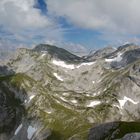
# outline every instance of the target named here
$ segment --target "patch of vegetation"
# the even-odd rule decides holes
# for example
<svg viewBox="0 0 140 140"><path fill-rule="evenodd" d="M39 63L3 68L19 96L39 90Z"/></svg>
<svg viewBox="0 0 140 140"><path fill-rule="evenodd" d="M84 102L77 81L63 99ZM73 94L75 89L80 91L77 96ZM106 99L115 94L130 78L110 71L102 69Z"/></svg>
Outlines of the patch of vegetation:
<svg viewBox="0 0 140 140"><path fill-rule="evenodd" d="M140 122L120 122L118 129L119 130L117 134L116 132L115 138L118 139L116 138L121 138L125 135L129 133L140 132Z"/></svg>

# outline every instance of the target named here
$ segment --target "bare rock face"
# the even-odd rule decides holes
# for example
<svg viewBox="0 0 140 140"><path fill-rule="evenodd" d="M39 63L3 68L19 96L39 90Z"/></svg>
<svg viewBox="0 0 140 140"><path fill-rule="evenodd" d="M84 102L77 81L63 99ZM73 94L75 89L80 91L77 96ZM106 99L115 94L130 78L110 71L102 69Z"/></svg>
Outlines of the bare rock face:
<svg viewBox="0 0 140 140"><path fill-rule="evenodd" d="M107 47L105 48L104 48L100 50L98 50L94 52L92 52L87 56L86 57L89 61L93 61L107 56L112 53L116 51L116 48L111 47Z"/></svg>
<svg viewBox="0 0 140 140"><path fill-rule="evenodd" d="M90 130L90 134L89 135L88 140L103 140L104 138L104 140L108 138L109 140L109 137L113 137L110 135L113 135L111 134L115 132L113 131L116 131L119 126L119 123L117 122L110 122L112 123L103 124L95 127Z"/></svg>
<svg viewBox="0 0 140 140"><path fill-rule="evenodd" d="M140 133L129 133L131 134L127 134L120 140L139 140L140 138Z"/></svg>
<svg viewBox="0 0 140 140"><path fill-rule="evenodd" d="M137 132L140 132L140 127L139 129L140 123L138 122L109 122L111 123L107 123L99 125L91 129L89 135L88 140L139 140L140 136L140 133Z"/></svg>
<svg viewBox="0 0 140 140"><path fill-rule="evenodd" d="M24 111L24 107L21 105L21 101L18 99L16 99L13 92L6 88L4 84L0 82L0 88L1 86L0 91L0 131L1 135L0 136L0 140L9 140L9 134L10 136L13 130L20 121L22 117Z"/></svg>

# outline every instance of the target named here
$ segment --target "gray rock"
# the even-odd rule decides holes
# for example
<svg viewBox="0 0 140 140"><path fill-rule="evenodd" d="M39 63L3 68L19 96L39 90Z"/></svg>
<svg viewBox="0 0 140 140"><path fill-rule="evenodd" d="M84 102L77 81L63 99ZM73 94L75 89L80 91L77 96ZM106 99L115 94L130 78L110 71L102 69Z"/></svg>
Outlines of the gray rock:
<svg viewBox="0 0 140 140"><path fill-rule="evenodd" d="M120 140L140 140L140 133L129 133L131 134L127 134Z"/></svg>

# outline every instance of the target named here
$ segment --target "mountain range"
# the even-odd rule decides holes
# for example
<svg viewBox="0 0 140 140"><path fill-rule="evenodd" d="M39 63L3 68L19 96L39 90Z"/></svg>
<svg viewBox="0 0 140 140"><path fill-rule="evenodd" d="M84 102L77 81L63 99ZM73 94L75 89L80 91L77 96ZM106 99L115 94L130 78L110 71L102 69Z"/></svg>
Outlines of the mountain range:
<svg viewBox="0 0 140 140"><path fill-rule="evenodd" d="M133 44L126 44L116 48L109 47L93 52L88 55L80 57L75 55L64 49L51 45L41 44L32 49L21 48L16 51L13 56L8 59L5 63L1 63L0 68L0 140L132 140L140 140L140 57L140 46Z"/></svg>

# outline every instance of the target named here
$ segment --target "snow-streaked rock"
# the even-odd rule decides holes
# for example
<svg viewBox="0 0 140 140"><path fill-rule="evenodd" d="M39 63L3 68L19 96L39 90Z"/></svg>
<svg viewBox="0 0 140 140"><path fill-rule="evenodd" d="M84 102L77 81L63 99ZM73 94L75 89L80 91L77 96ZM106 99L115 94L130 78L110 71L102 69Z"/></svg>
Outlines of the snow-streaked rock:
<svg viewBox="0 0 140 140"><path fill-rule="evenodd" d="M139 102L140 101L135 101L130 98L129 98L125 96L124 97L122 100L118 100L120 105L120 108L123 109L123 107L127 101L128 101L134 104L138 104Z"/></svg>
<svg viewBox="0 0 140 140"><path fill-rule="evenodd" d="M64 81L57 73L53 73L53 74L58 80L63 81Z"/></svg>
<svg viewBox="0 0 140 140"><path fill-rule="evenodd" d="M78 101L74 99L70 101L73 103L76 104L77 102Z"/></svg>
<svg viewBox="0 0 140 140"><path fill-rule="evenodd" d="M63 61L53 60L52 63L58 66L69 69L74 69L75 68L74 64L67 64Z"/></svg>
<svg viewBox="0 0 140 140"><path fill-rule="evenodd" d="M25 99L24 101L25 105L27 103L27 99Z"/></svg>
<svg viewBox="0 0 140 140"><path fill-rule="evenodd" d="M50 114L54 111L51 109L47 109L44 111L48 114Z"/></svg>
<svg viewBox="0 0 140 140"><path fill-rule="evenodd" d="M15 135L17 135L21 129L23 125L21 123L16 130L14 134Z"/></svg>
<svg viewBox="0 0 140 140"><path fill-rule="evenodd" d="M96 63L97 62L89 62L85 63L81 63L80 65L76 66L76 68L79 68L83 66L90 66Z"/></svg>
<svg viewBox="0 0 140 140"><path fill-rule="evenodd" d="M37 130L37 129L31 126L29 126L27 130L27 136L29 140L31 139L34 134Z"/></svg>
<svg viewBox="0 0 140 140"><path fill-rule="evenodd" d="M66 92L65 92L61 95L68 97L70 94Z"/></svg>
<svg viewBox="0 0 140 140"><path fill-rule="evenodd" d="M73 70L73 69L82 67L83 66L90 66L96 63L97 62L85 62L78 65L71 64L67 64L63 61L58 60L60 61L57 60L53 60L52 63L56 65L64 68Z"/></svg>
<svg viewBox="0 0 140 140"><path fill-rule="evenodd" d="M67 102L67 101L64 97L60 97L61 100L65 102Z"/></svg>
<svg viewBox="0 0 140 140"><path fill-rule="evenodd" d="M118 53L116 57L111 59L105 59L106 62L110 62L117 61L118 62L122 60L122 53Z"/></svg>
<svg viewBox="0 0 140 140"><path fill-rule="evenodd" d="M29 98L28 102L30 102L35 96L36 95L31 95Z"/></svg>
<svg viewBox="0 0 140 140"><path fill-rule="evenodd" d="M46 53L44 53L41 55L42 59L45 55L46 57Z"/></svg>
<svg viewBox="0 0 140 140"><path fill-rule="evenodd" d="M97 105L101 104L101 101L92 101L88 103L87 106L88 107L93 107Z"/></svg>

